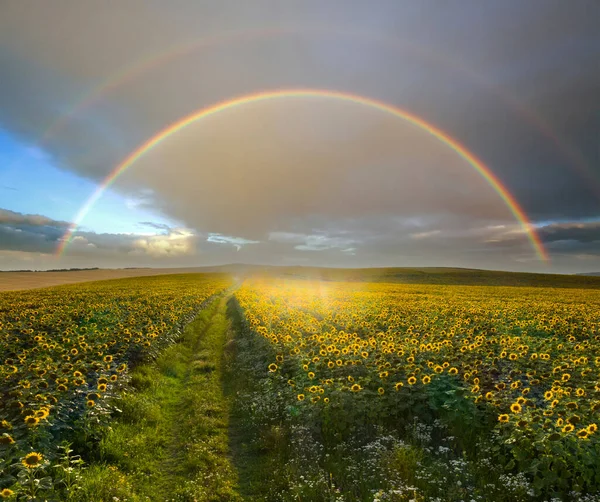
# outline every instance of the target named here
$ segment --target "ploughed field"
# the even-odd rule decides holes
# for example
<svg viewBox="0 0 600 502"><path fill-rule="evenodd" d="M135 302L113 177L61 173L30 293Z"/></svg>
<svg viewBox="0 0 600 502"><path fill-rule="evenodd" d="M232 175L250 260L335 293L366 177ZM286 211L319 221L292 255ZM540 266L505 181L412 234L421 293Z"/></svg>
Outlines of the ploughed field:
<svg viewBox="0 0 600 502"><path fill-rule="evenodd" d="M472 500L600 500L600 291L596 289L429 284L321 280L256 273L237 284L226 274L188 274L95 282L0 295L0 489L7 499L104 500L279 500L339 501ZM185 411L189 390L210 388L205 414ZM157 425L177 432L156 447L161 462L147 461L149 438L158 434ZM211 313L194 334L185 335L186 327L204 307ZM204 426L182 444L177 405L189 428ZM170 384L174 390L169 401L162 389ZM205 425L217 417L219 422L210 431ZM118 435L119 449L109 444ZM181 451L187 450L184 469Z"/></svg>

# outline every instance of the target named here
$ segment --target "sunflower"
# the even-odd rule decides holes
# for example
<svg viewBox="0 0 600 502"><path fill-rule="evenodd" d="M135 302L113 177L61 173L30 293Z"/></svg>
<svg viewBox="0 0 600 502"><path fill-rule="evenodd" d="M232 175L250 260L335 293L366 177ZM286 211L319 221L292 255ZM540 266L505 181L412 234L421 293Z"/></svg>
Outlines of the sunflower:
<svg viewBox="0 0 600 502"><path fill-rule="evenodd" d="M588 425L587 430L589 434L593 434L594 433L598 430L598 426L594 423L591 423L593 424Z"/></svg>
<svg viewBox="0 0 600 502"><path fill-rule="evenodd" d="M268 367L269 372L276 372L278 368L277 364L271 363Z"/></svg>
<svg viewBox="0 0 600 502"><path fill-rule="evenodd" d="M358 392L362 390L362 387L358 384L354 383L356 384L352 385L351 390L353 392Z"/></svg>
<svg viewBox="0 0 600 502"><path fill-rule="evenodd" d="M414 376L410 376L407 381L409 385L414 385L417 381L417 380Z"/></svg>
<svg viewBox="0 0 600 502"><path fill-rule="evenodd" d="M577 388L579 389L576 389L576 394L578 397L582 397L585 396L585 390L581 388Z"/></svg>
<svg viewBox="0 0 600 502"><path fill-rule="evenodd" d="M509 415L507 414L502 414L498 416L498 421L502 422L503 423L507 423L509 420Z"/></svg>
<svg viewBox="0 0 600 502"><path fill-rule="evenodd" d="M511 412L516 413L520 413L522 410L522 408L520 404L515 402L510 407Z"/></svg>
<svg viewBox="0 0 600 502"><path fill-rule="evenodd" d="M582 429L577 432L577 437L581 439L588 439L589 435L589 432L586 430L588 429Z"/></svg>
<svg viewBox="0 0 600 502"><path fill-rule="evenodd" d="M98 391L102 392L106 391L107 387L107 385L105 384L99 384L97 388L98 390Z"/></svg>
<svg viewBox="0 0 600 502"><path fill-rule="evenodd" d="M398 391L405 385L401 382L397 382L394 387L396 391Z"/></svg>
<svg viewBox="0 0 600 502"><path fill-rule="evenodd" d="M7 488L6 488L0 491L0 497L5 498L10 498L14 493L13 491Z"/></svg>
<svg viewBox="0 0 600 502"><path fill-rule="evenodd" d="M422 383L426 385L430 383L431 381L431 377L427 375L422 378Z"/></svg>
<svg viewBox="0 0 600 502"><path fill-rule="evenodd" d="M33 415L29 415L25 417L24 421L28 426L33 427L39 424L40 419L37 417Z"/></svg>
<svg viewBox="0 0 600 502"><path fill-rule="evenodd" d="M549 390L544 393L544 399L546 400L550 400L552 399L554 395L552 391Z"/></svg>
<svg viewBox="0 0 600 502"><path fill-rule="evenodd" d="M39 453L31 452L24 457L21 461L22 465L23 465L27 468L35 468L39 466L43 460L43 455Z"/></svg>
<svg viewBox="0 0 600 502"><path fill-rule="evenodd" d="M86 405L87 407L91 408L95 406L95 401L90 399L88 401L87 399Z"/></svg>
<svg viewBox="0 0 600 502"><path fill-rule="evenodd" d="M456 375L458 373L458 369L454 367L453 367L449 369L448 372L451 375Z"/></svg>
<svg viewBox="0 0 600 502"><path fill-rule="evenodd" d="M303 401L305 399L305 395L303 394L298 394L297 396L297 400L299 401Z"/></svg>
<svg viewBox="0 0 600 502"><path fill-rule="evenodd" d="M567 433L569 433L573 431L574 430L574 426L571 424L567 424L562 428L562 432Z"/></svg>
<svg viewBox="0 0 600 502"><path fill-rule="evenodd" d="M378 393L381 395L383 395L385 392L384 388L380 387L378 389Z"/></svg>
<svg viewBox="0 0 600 502"><path fill-rule="evenodd" d="M0 445L7 445L14 444L15 441L14 440L10 435L5 433L1 436L0 437Z"/></svg>
<svg viewBox="0 0 600 502"><path fill-rule="evenodd" d="M35 412L35 416L41 419L44 419L48 417L50 410L47 408L41 408Z"/></svg>

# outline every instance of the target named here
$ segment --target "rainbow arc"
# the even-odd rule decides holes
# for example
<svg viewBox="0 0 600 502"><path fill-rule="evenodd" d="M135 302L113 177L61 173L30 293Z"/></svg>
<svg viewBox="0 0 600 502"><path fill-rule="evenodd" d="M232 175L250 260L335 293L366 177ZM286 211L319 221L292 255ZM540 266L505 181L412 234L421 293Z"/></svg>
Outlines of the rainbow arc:
<svg viewBox="0 0 600 502"><path fill-rule="evenodd" d="M540 260L549 262L549 257L534 227L517 201L490 168L465 147L442 130L409 112L375 99L340 91L319 89L288 89L266 91L245 95L217 103L193 112L161 130L142 144L121 161L103 181L82 207L64 236L57 250L57 257L66 251L82 221L103 194L125 171L162 142L186 127L203 119L227 110L252 103L281 99L307 98L336 99L369 107L392 115L435 137L467 162L494 190L504 202L520 225Z"/></svg>

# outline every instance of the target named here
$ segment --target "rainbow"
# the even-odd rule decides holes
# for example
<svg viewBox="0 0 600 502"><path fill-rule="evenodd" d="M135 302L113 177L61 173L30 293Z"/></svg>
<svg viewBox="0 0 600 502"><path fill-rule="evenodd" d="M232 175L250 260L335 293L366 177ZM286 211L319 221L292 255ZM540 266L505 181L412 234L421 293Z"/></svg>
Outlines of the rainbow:
<svg viewBox="0 0 600 502"><path fill-rule="evenodd" d="M366 106L388 113L417 127L433 136L454 151L476 170L499 195L521 226L531 243L538 257L543 261L549 261L549 257L538 235L520 205L488 167L465 147L441 130L413 114L380 101L365 97L340 91L316 89L286 89L260 92L229 99L193 112L161 130L123 159L103 181L82 207L62 239L56 253L58 257L65 252L81 222L107 189L132 165L156 146L171 136L193 123L226 110L247 104L277 99L304 98L308 97L336 99Z"/></svg>

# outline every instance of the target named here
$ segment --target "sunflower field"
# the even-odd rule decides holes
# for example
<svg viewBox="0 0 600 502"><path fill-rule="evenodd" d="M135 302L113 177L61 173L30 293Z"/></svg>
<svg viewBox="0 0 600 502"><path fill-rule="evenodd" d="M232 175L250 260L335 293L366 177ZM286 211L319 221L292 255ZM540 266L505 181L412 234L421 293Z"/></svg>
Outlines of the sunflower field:
<svg viewBox="0 0 600 502"><path fill-rule="evenodd" d="M120 382L126 380L129 367L154 356L163 348L177 339L184 324L190 321L206 301L232 284L228 275L198 275L177 275L105 281L19 292L8 292L0 294L0 473L0 481L3 486L11 485L18 479L32 499L39 490L49 490L54 482L68 483L68 477L56 478L35 476L36 469L59 458L68 458L65 473L69 472L69 450L64 444L78 434L80 442L90 440L95 426L107 420L114 408L109 397L116 397ZM11 490L7 489L2 496L9 497Z"/></svg>
<svg viewBox="0 0 600 502"><path fill-rule="evenodd" d="M600 493L600 292L595 290L539 288L327 282L256 278L247 280L235 294L249 330L267 342L272 352L263 369L273 400L284 398L283 408L289 416L300 416L327 452L347 438L367 437L375 427L378 431L412 430L414 437L437 435L425 450L451 452L459 463L469 458L477 468L508 476L495 488L506 491L508 500L522 499L509 491L511 482L523 487L522 500L543 498L568 501L570 496ZM489 500L495 484L479 479L468 491L463 483L457 501L470 494L474 500ZM447 475L440 482L440 500L450 500ZM331 485L331 468L324 485Z"/></svg>

